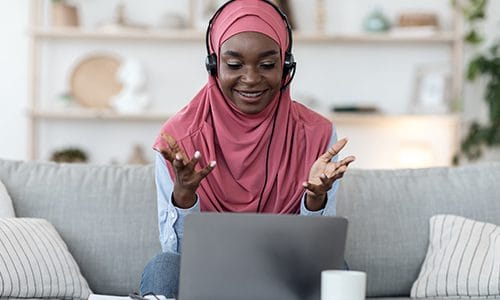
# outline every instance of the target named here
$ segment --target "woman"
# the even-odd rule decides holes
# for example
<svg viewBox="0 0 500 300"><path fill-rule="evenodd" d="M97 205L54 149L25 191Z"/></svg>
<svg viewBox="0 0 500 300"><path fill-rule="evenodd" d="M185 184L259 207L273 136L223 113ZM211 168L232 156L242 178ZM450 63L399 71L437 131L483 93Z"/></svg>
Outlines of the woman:
<svg viewBox="0 0 500 300"><path fill-rule="evenodd" d="M159 255L146 266L141 285L141 293L153 292L171 297L177 293L179 254L183 231L183 220L188 213L200 211L233 212L248 212L313 215L323 215L328 202L329 214L335 213L334 195L338 181L354 158L350 156L336 163L336 156L346 143L346 139L336 140L336 134L331 122L302 105L291 100L289 86L295 66L291 49L291 31L285 17L277 8L267 1L247 0L236 0L225 4L211 19L207 32L207 69L209 73L208 82L187 106L165 123L153 147L158 153L156 163L156 174L160 236L163 253Z"/></svg>

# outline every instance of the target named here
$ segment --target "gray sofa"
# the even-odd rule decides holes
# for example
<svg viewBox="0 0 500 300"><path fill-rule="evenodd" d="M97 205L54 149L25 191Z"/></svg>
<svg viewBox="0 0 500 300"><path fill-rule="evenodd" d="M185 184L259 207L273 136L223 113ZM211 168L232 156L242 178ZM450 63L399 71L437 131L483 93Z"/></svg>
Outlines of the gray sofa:
<svg viewBox="0 0 500 300"><path fill-rule="evenodd" d="M17 216L44 218L50 221L58 230L80 267L82 273L95 293L122 295L138 290L142 270L147 261L159 251L155 189L152 166L113 166L77 165L0 160L0 180L4 183L12 198ZM408 299L413 282L417 277L427 249L430 216L439 213L450 213L500 225L500 162L454 168L439 168L408 170L350 170L344 178L338 193L337 214L348 217L350 223L346 258L351 268L366 271L368 276L367 296L385 299Z"/></svg>

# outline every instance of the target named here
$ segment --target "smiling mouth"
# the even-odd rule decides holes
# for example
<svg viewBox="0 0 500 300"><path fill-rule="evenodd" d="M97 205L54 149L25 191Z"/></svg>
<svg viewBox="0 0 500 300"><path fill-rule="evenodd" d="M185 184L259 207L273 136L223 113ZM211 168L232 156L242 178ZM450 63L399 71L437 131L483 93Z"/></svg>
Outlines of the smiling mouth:
<svg viewBox="0 0 500 300"><path fill-rule="evenodd" d="M238 94L244 98L252 100L254 100L258 98L263 95L266 91L267 90L259 91L245 91L235 90Z"/></svg>

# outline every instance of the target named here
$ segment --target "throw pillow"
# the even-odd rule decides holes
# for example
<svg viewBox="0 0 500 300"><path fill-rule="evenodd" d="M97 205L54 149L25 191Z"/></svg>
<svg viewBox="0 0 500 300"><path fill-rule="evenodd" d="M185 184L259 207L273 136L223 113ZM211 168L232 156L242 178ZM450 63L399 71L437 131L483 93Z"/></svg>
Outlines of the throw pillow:
<svg viewBox="0 0 500 300"><path fill-rule="evenodd" d="M52 225L47 220L28 218L2 218L0 222L0 298L52 298L75 299L87 299L91 293L87 283L81 274L78 266L70 253L66 245Z"/></svg>
<svg viewBox="0 0 500 300"><path fill-rule="evenodd" d="M0 180L0 218L13 217L15 217L15 215L11 199L3 183Z"/></svg>
<svg viewBox="0 0 500 300"><path fill-rule="evenodd" d="M414 283L411 290L411 297L415 298L432 297L484 297L500 295L500 227L493 224L480 222L458 216L448 215L437 215L430 218L430 240L428 250L418 278Z"/></svg>

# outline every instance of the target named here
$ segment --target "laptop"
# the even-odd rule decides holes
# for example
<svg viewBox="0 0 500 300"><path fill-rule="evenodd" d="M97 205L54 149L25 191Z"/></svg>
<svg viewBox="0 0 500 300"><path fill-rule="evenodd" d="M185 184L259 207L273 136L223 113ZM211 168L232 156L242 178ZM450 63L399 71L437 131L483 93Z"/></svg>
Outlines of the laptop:
<svg viewBox="0 0 500 300"><path fill-rule="evenodd" d="M180 271L179 293L178 300L206 300L210 299L231 300L282 299L319 300L321 292L321 271L328 269L342 269L344 265L344 254L347 229L347 219L339 217L287 215L227 213L198 213L188 215L185 219Z"/></svg>

